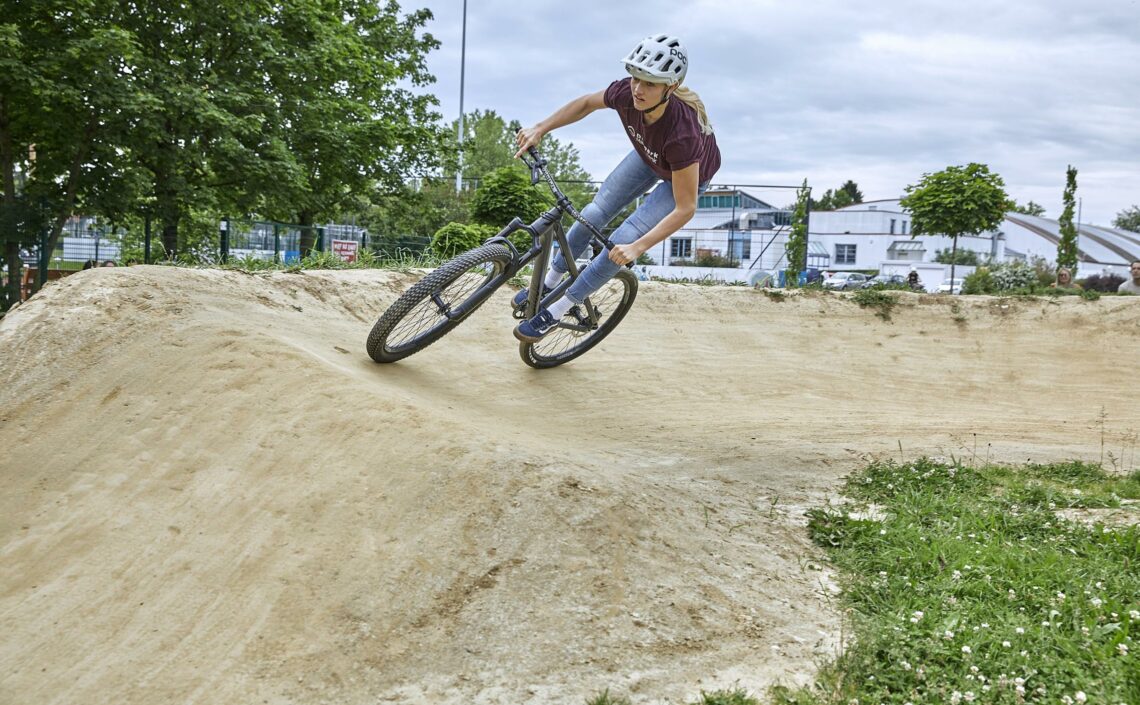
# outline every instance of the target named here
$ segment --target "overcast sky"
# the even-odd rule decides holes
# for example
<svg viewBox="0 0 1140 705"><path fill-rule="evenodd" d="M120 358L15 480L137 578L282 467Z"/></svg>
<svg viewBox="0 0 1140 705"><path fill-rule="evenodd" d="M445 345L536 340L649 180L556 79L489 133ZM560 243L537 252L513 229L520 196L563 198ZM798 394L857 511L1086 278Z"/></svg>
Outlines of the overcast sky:
<svg viewBox="0 0 1140 705"><path fill-rule="evenodd" d="M901 197L905 186L948 166L980 161L1002 176L1008 193L1019 202L1036 201L1055 219L1061 214L1066 165L1076 165L1083 223L1109 225L1119 211L1140 203L1140 7L1136 0L1086 0L1082 3L1036 0L954 0L862 3L816 0L795 3L773 0L581 0L468 0L463 111L488 110L530 126L578 95L599 90L625 74L619 60L644 36L660 32L678 34L690 53L688 84L706 102L724 159L716 183L799 185L805 177L818 195L852 178L868 200ZM426 28L443 44L429 59L442 114L450 122L459 112L463 0L401 0L405 9L428 7L436 17ZM613 112L601 111L553 134L578 148L583 166L596 179L602 179L630 148Z"/></svg>

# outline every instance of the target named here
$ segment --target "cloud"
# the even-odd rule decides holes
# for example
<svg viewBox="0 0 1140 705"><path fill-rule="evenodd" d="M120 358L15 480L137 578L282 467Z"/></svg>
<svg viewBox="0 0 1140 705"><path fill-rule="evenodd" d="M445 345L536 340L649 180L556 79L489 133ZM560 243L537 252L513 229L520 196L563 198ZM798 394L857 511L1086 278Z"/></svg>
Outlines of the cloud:
<svg viewBox="0 0 1140 705"><path fill-rule="evenodd" d="M708 0L567 4L535 0L524 7L504 0L469 0L465 110L490 109L528 124L539 120L575 96L601 89L622 74L618 58L643 36L656 31L676 32L685 41L692 60L689 83L706 100L724 156L720 179L742 183L808 182L821 191L853 178L868 198L894 198L924 174L956 164L980 161L1003 176L1012 197L1040 202L1054 218L1059 214L1066 165L1077 165L1086 218L1107 225L1119 210L1140 202L1140 72L1140 9L1135 1L1089 0L1078 9L1040 0L928 2L889 0L869 6L828 0L793 5L772 0ZM435 88L448 121L457 116L461 0L428 2L437 18L430 29L444 44L429 62L439 81ZM601 179L629 147L613 115L596 115L559 131L559 138L577 145L585 168Z"/></svg>

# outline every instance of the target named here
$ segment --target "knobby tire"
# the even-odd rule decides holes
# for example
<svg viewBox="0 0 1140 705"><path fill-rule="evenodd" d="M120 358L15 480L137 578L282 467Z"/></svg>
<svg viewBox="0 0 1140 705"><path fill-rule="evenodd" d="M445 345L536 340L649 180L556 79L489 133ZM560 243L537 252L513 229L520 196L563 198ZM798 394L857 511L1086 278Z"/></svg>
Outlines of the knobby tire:
<svg viewBox="0 0 1140 705"><path fill-rule="evenodd" d="M574 314L564 317L557 328L536 342L524 342L520 344L520 356L527 365L540 369L558 366L578 357L599 343L619 324L631 307L637 294L638 281L635 275L627 269L622 269L605 285L589 297L588 301L597 314L597 326L587 325L584 303L579 310L576 326Z"/></svg>
<svg viewBox="0 0 1140 705"><path fill-rule="evenodd" d="M483 286L502 274L512 260L511 252L502 244L492 243L467 251L440 266L398 298L381 316L373 327L367 341L367 352L375 362L388 363L400 360L424 349L447 334L488 299L496 287ZM449 311L470 304L470 310L457 317L448 316Z"/></svg>

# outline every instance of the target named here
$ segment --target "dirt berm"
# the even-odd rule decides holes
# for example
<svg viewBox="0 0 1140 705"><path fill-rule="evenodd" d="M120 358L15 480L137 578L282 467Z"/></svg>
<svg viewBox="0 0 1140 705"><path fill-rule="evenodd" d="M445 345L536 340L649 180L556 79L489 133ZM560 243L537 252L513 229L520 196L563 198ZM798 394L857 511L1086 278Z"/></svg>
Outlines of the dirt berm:
<svg viewBox="0 0 1140 705"><path fill-rule="evenodd" d="M772 296L751 289L644 284L632 313L608 340L579 360L554 370L534 371L519 360L505 289L446 339L397 365L374 365L362 347L373 321L417 275L375 271L246 274L229 271L134 267L89 270L53 284L0 321L0 702L7 704L258 703L579 703L605 688L640 704L691 701L702 690L805 682L842 641L833 577L806 535L804 510L832 500L844 474L873 457L955 456L980 461L1117 460L1139 428L1140 298L992 299L902 295L888 322L841 294Z"/></svg>

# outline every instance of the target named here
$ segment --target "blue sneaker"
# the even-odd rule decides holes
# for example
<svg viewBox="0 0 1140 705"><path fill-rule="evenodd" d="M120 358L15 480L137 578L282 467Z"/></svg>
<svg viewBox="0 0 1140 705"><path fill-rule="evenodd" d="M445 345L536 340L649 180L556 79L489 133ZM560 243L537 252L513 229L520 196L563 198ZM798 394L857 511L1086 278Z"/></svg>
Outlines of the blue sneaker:
<svg viewBox="0 0 1140 705"><path fill-rule="evenodd" d="M516 294L512 300L512 304L513 308L518 309L522 308L526 303L529 296L529 288L524 288ZM544 285L542 288L542 296L546 296L552 290Z"/></svg>
<svg viewBox="0 0 1140 705"><path fill-rule="evenodd" d="M514 330L514 336L521 341L534 343L538 341L556 327L558 322L548 310L543 307L533 318L521 322Z"/></svg>

